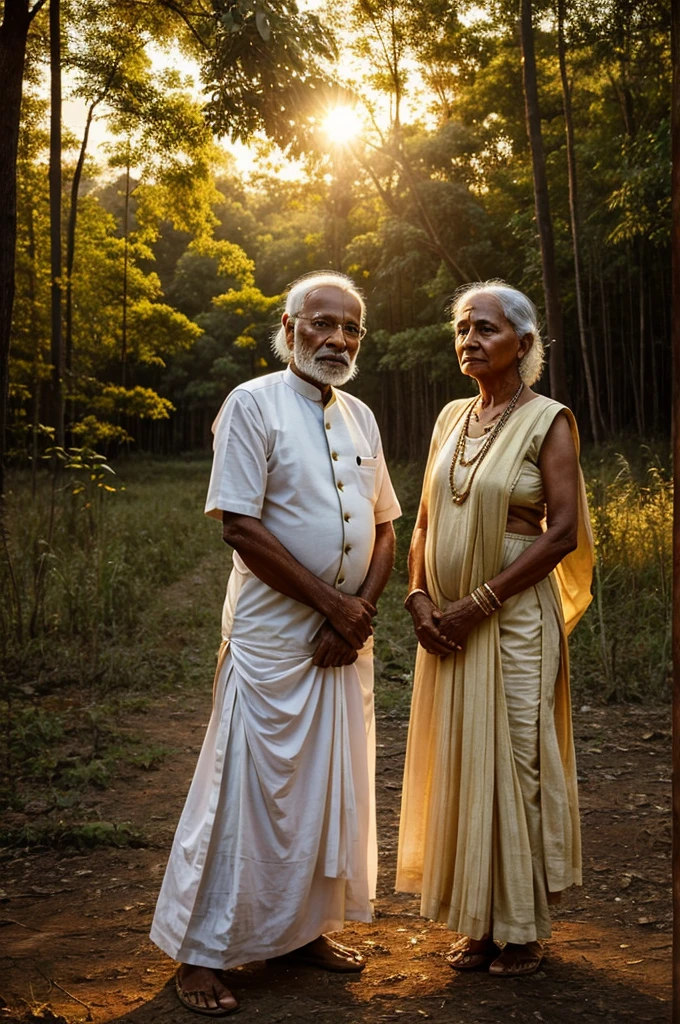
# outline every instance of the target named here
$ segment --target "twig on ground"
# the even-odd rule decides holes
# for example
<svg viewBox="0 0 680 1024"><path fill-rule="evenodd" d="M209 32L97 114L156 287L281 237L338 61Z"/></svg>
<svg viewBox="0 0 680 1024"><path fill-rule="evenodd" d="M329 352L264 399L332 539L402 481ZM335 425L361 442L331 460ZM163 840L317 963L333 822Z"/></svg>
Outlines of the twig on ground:
<svg viewBox="0 0 680 1024"><path fill-rule="evenodd" d="M0 927L2 927L14 924L23 928L27 930L31 930L37 932L41 930L25 924L15 919L11 918L4 918L0 920Z"/></svg>
<svg viewBox="0 0 680 1024"><path fill-rule="evenodd" d="M93 1019L92 1010L90 1006L79 998L71 993L53 979L46 975L38 968L39 973L41 974L50 985L58 989L75 1002L83 1006L88 1012L87 1020L90 1021Z"/></svg>

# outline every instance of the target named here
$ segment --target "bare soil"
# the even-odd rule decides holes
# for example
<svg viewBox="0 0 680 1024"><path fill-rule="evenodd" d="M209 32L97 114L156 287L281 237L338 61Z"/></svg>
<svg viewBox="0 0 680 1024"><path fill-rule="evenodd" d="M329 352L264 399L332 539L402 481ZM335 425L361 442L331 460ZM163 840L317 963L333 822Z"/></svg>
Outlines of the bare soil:
<svg viewBox="0 0 680 1024"><path fill-rule="evenodd" d="M420 918L417 898L393 892L401 778L407 723L387 714L379 718L378 800L381 871L374 923L347 927L341 940L360 949L369 961L363 974L350 978L316 971L249 964L227 977L243 1007L238 1021L274 1024L284 1021L321 1024L377 1024L384 1021L478 1024L543 1021L552 1024L631 1021L660 1023L670 1021L671 950L670 813L671 791L669 709L659 706L612 706L575 709L583 827L585 882L554 907L554 931L542 970L524 979L495 979L485 973L454 973L443 958L453 938L443 926ZM175 753L155 772L126 768L112 788L91 797L88 819L95 808L104 821L129 822L146 836L146 848L99 848L89 852L44 850L4 851L0 864L0 1021L109 1022L136 1024L184 1024L197 1019L177 1003L172 984L174 965L147 939L150 921L175 826L190 781L209 711L210 693L164 698L134 724L152 742L171 744Z"/></svg>

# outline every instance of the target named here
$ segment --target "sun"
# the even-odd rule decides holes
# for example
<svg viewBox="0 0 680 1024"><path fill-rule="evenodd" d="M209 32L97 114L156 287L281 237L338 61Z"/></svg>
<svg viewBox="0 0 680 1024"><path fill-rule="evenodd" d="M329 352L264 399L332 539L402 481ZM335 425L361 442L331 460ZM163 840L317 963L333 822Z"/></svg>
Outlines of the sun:
<svg viewBox="0 0 680 1024"><path fill-rule="evenodd" d="M361 132L361 124L355 108L348 106L337 106L328 113L322 122L322 126L325 133L333 143L340 144L349 142Z"/></svg>

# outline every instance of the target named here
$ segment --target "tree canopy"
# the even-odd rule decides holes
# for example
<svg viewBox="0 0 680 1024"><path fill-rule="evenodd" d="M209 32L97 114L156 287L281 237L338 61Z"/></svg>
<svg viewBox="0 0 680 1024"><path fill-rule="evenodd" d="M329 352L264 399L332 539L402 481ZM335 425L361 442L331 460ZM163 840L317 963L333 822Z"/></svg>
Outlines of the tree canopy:
<svg viewBox="0 0 680 1024"><path fill-rule="evenodd" d="M445 400L467 389L457 370L445 310L455 289L470 280L500 277L525 290L545 314L544 273L535 212L536 177L525 119L525 87L515 5L434 0L348 0L324 12L301 13L293 2L241 0L208 4L91 0L65 9L63 30L69 87L85 104L89 119L105 118L110 138L106 154L89 157L86 136L66 139L63 156L67 262L69 358L65 384L67 428L72 436L111 447L124 442L168 452L207 444L210 423L226 393L240 381L277 367L269 346L283 289L299 274L328 266L347 271L367 293L369 328L354 389L377 409L392 456L422 456L434 415ZM563 314L564 379L584 435L603 439L634 428L642 437L669 431L670 68L669 11L661 1L610 0L597 6L562 0L531 5L538 124L543 148L557 291ZM16 292L11 333L11 434L13 451L34 456L49 440L50 288L45 108L38 86L42 38L37 30L29 54L19 139ZM161 70L156 54L174 45L198 64L202 81L193 83L182 66ZM361 129L344 141L332 134L338 101L354 107ZM253 167L243 172L218 140L225 136L251 144Z"/></svg>

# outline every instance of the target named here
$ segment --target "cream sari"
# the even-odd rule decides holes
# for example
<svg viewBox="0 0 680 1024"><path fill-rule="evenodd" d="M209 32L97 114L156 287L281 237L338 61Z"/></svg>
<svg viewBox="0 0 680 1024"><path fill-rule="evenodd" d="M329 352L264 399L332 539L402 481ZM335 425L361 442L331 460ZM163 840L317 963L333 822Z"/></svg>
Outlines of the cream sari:
<svg viewBox="0 0 680 1024"><path fill-rule="evenodd" d="M514 758L505 698L498 614L492 616L468 635L463 652L442 659L418 648L404 780L396 888L422 894L421 914L446 923L453 930L479 940L492 929L495 939L522 943L546 936L545 915L537 912L534 889L536 843L531 844L528 819ZM451 437L470 401L455 401L443 410L435 426L421 500L427 512L426 570L428 590L434 602L443 609L498 573L504 563L505 530L510 495L530 445L538 450L557 413L567 414L578 452L578 438L573 415L560 404L540 396L515 410L478 471L468 500L461 507L452 503L448 480ZM589 604L592 569L592 542L582 477L580 482L578 546L547 579L528 591L540 617L539 648L543 653L538 710L539 829L546 895L550 896L581 880L581 854L566 637Z"/></svg>

